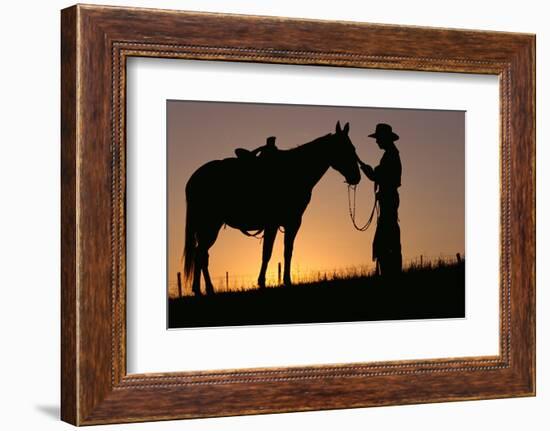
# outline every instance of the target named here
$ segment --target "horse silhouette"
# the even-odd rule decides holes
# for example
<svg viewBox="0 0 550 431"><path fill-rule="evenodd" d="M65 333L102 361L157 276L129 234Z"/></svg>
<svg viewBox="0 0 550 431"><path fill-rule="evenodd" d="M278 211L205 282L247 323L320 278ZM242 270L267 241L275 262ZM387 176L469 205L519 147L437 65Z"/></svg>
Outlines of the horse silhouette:
<svg viewBox="0 0 550 431"><path fill-rule="evenodd" d="M334 132L292 149L277 151L268 158L229 158L211 161L198 168L189 179L186 186L186 197L187 203L184 254L184 276L187 281L192 280L192 290L195 295L201 295L200 286L201 270L204 277L206 294L215 293L208 270L209 260L208 250L215 243L220 229L224 224L245 233L253 231L263 232L263 246L262 261L258 282L259 288L264 288L267 266L271 257L274 241L279 227L284 228L284 265L283 280L285 285L291 285L291 261L295 237L300 227L303 215L310 201L313 188L327 171L331 167L340 173L348 184L356 185L360 180L360 175L355 148L349 138L349 122L342 129L338 121Z"/></svg>

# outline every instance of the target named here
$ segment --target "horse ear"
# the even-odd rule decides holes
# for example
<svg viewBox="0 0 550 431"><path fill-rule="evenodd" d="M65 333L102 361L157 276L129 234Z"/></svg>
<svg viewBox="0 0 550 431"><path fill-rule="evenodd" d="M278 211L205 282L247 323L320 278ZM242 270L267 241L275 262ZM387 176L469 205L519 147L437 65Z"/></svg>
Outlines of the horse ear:
<svg viewBox="0 0 550 431"><path fill-rule="evenodd" d="M337 133L341 133L342 131L339 120L336 125L336 131Z"/></svg>
<svg viewBox="0 0 550 431"><path fill-rule="evenodd" d="M349 122L347 122L344 127L343 132L347 135L349 131Z"/></svg>

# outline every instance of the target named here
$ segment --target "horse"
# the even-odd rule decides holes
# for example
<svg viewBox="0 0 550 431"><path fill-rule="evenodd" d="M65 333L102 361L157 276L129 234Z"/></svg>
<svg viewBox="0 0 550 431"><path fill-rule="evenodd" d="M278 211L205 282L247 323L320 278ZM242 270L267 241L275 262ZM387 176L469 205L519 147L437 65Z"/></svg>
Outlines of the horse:
<svg viewBox="0 0 550 431"><path fill-rule="evenodd" d="M343 176L347 184L356 185L361 180L356 151L349 137L349 122L342 129L338 121L335 131L292 149L278 151L270 157L254 157L247 160L235 157L211 161L201 166L189 178L185 190L187 201L184 252L184 278L187 282L192 281L192 292L200 297L200 276L202 271L205 282L205 290L208 295L215 293L208 269L209 261L209 250L215 242L222 226L226 225L246 233L256 231L255 235L263 232L262 262L258 282L259 288L265 288L266 271L272 252L277 232L282 227L284 231L284 264L283 281L285 286L291 286L291 262L295 237L301 225L303 215L310 201L313 189L329 168L333 168Z"/></svg>

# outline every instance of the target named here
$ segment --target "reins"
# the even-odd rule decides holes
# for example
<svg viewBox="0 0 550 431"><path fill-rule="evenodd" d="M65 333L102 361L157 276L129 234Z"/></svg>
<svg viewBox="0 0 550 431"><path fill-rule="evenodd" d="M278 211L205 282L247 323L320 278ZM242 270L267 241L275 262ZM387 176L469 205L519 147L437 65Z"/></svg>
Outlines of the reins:
<svg viewBox="0 0 550 431"><path fill-rule="evenodd" d="M353 225L357 230L362 232L367 230L371 225L374 219L374 215L377 210L378 202L376 198L376 193L375 195L374 204L370 216L366 222L363 226L359 226L356 221L356 185L348 185L348 205L350 217L352 221ZM353 193L353 200L351 196ZM352 206L352 201L354 202Z"/></svg>

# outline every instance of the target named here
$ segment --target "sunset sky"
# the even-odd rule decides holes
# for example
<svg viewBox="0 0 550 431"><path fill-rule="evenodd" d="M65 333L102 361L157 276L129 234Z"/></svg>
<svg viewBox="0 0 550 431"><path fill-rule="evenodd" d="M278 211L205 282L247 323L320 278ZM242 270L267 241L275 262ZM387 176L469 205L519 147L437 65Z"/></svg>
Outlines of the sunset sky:
<svg viewBox="0 0 550 431"><path fill-rule="evenodd" d="M182 271L180 259L183 250L185 219L185 185L192 173L207 161L233 156L236 147L252 149L264 144L267 136L275 135L279 149L289 149L334 131L336 122L350 123L350 138L363 162L376 166L383 153L372 138L367 137L379 122L389 123L400 137L396 144L399 149L403 168L399 214L404 264L423 255L426 259L465 253L465 112L451 111L372 108L181 101L167 101L167 111L168 275L169 291L174 294L177 271ZM295 242L293 260L293 276L300 278L312 273L357 267L372 266L372 242L375 226L365 232L356 231L349 217L347 187L342 176L330 168L315 188ZM215 244L210 250L210 272L216 289L225 289L225 273L230 272L230 286L253 286L260 268L262 243L257 239L248 237L228 226L222 229ZM364 175L357 189L357 216L359 225L367 219L373 204L373 185ZM268 271L268 284L276 279L277 262L283 262L282 236L279 232Z"/></svg>

